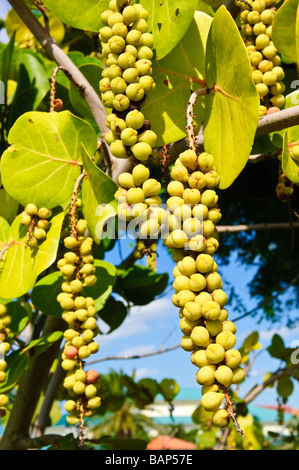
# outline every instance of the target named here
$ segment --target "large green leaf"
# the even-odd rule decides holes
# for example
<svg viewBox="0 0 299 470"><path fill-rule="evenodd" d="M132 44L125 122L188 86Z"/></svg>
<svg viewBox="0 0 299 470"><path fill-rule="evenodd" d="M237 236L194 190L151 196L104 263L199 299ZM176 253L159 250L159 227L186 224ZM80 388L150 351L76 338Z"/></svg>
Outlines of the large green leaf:
<svg viewBox="0 0 299 470"><path fill-rule="evenodd" d="M42 47L32 33L25 24L22 19L13 8L8 12L5 18L5 28L8 35L10 38L15 32L15 45L19 47L25 47L38 51L42 49ZM51 37L59 44L61 43L64 37L65 33L65 28L62 22L50 12L47 12L47 19L48 23L47 26L49 29ZM34 14L36 19L40 22L43 27L45 27L45 22L42 13L35 10ZM32 3L28 2L30 7L33 7Z"/></svg>
<svg viewBox="0 0 299 470"><path fill-rule="evenodd" d="M199 88L204 85L205 65L205 47L209 29L213 20L211 16L201 12L196 12L193 20L185 36L167 57L158 61L153 61L153 76L156 86L143 106L143 111L147 119L151 121L153 130L157 133L158 137L157 145L159 146L179 140L186 137L186 121L185 110L190 97L191 90ZM197 122L201 122L203 115L202 100L198 99L198 104L196 108Z"/></svg>
<svg viewBox="0 0 299 470"><path fill-rule="evenodd" d="M204 132L205 150L214 155L218 172L220 176L220 188L224 189L230 186L245 166L248 160L254 140L255 134L259 119L259 97L251 77L251 69L247 51L238 29L232 17L225 7L221 6L216 13L209 34L206 50L206 77L207 85L211 90L206 98L207 106L206 116L204 122Z"/></svg>
<svg viewBox="0 0 299 470"><path fill-rule="evenodd" d="M101 14L109 5L109 0L72 0L71 2L67 0L45 0L44 3L49 10L53 13L64 23L72 27L88 31L97 32L103 25L101 18Z"/></svg>
<svg viewBox="0 0 299 470"><path fill-rule="evenodd" d="M90 109L74 84L70 83L70 87L69 92L70 101L73 107L82 117L90 122L94 122L94 118L90 110ZM101 67L99 60L98 63L84 63L78 67L79 69L94 89L96 93L100 96L99 87L99 80L100 80L103 67Z"/></svg>
<svg viewBox="0 0 299 470"><path fill-rule="evenodd" d="M156 59L159 60L166 56L177 44L183 37L187 31L191 23L197 4L197 0L160 0L159 2L154 0L141 0L141 3L149 13L149 20L148 18L149 29L153 34L156 53Z"/></svg>
<svg viewBox="0 0 299 470"><path fill-rule="evenodd" d="M295 126L295 128L292 133L290 128L284 131L283 143L282 156L282 170L289 180L296 184L299 184L299 162L293 159L290 155L289 147L289 143L294 142L298 142L299 134L299 126ZM296 132L296 138L294 133Z"/></svg>
<svg viewBox="0 0 299 470"><path fill-rule="evenodd" d="M4 153L1 159L1 175L3 186L11 196L22 204L34 203L39 206L44 206L51 208L67 203L71 198L75 182L81 171L81 143L83 143L91 156L97 148L97 136L90 124L67 111L49 113L34 111L24 114L17 120L11 129L8 138L10 146Z"/></svg>
<svg viewBox="0 0 299 470"><path fill-rule="evenodd" d="M283 339L278 334L274 334L272 338L272 340L271 344L267 349L267 350L272 357L288 362L292 353L294 349L285 347Z"/></svg>
<svg viewBox="0 0 299 470"><path fill-rule="evenodd" d="M60 305L57 301L57 296L61 291L61 285L63 281L61 273L58 270L40 279L35 285L31 294L33 305L47 315L61 317L62 311ZM111 294L116 278L116 268L112 264L102 260L95 260L94 265L96 269L95 275L97 276L98 282L93 286L84 288L83 293L84 295L92 297L95 301L96 310L101 310Z"/></svg>
<svg viewBox="0 0 299 470"><path fill-rule="evenodd" d="M2 83L3 81L4 93L7 88L7 82L10 77L12 67L12 63L14 52L14 48L15 34L13 34L10 40L5 46L2 51L2 56L1 79Z"/></svg>
<svg viewBox="0 0 299 470"><path fill-rule="evenodd" d="M4 218L10 223L12 222L17 213L19 205L19 203L8 194L4 188L3 188L1 189L0 190L0 216Z"/></svg>
<svg viewBox="0 0 299 470"><path fill-rule="evenodd" d="M6 219L4 219L1 215L0 217L0 241L1 239L0 246L0 253L4 248L5 250L5 245L4 247L3 244L6 245L7 242L9 242L9 236L10 226ZM2 241L2 245L1 244Z"/></svg>
<svg viewBox="0 0 299 470"><path fill-rule="evenodd" d="M115 182L99 168L94 164L84 146L82 146L82 158L84 170L87 176L84 179L82 183L82 207L84 218L87 220L90 233L96 243L100 243L102 238L104 225L107 220L115 216L117 208L117 204L114 195L117 189L117 186Z"/></svg>
<svg viewBox="0 0 299 470"><path fill-rule="evenodd" d="M111 295L104 306L99 312L99 316L110 328L108 332L105 332L105 334L109 334L118 328L122 324L125 319L127 315L128 311L126 307L122 301L116 300Z"/></svg>
<svg viewBox="0 0 299 470"><path fill-rule="evenodd" d="M273 25L273 33L272 38L275 46L286 59L292 62L299 64L299 5L298 0L285 0L278 10L274 18Z"/></svg>
<svg viewBox="0 0 299 470"><path fill-rule="evenodd" d="M125 270L119 269L119 276L114 290L124 297L127 300L132 302L136 305L145 305L151 302L157 296L163 293L168 284L168 274L166 273L159 274L149 268L139 265L135 265Z"/></svg>
<svg viewBox="0 0 299 470"><path fill-rule="evenodd" d="M0 230L0 247L6 250L3 254L1 260L0 283L0 297L8 299L20 297L32 289L36 281L37 277L55 261L59 242L61 229L64 218L64 212L60 209L53 210L53 215L46 239L37 248L31 249L26 246L27 232L27 227L22 226L20 222L21 215L17 217L11 226L7 238L7 227L5 239L3 236L4 232Z"/></svg>
<svg viewBox="0 0 299 470"><path fill-rule="evenodd" d="M30 51L21 55L20 54L20 59L17 82L17 88L15 92L13 102L9 110L8 119L8 127L10 128L12 124L16 121L16 119L27 111L36 110L39 105L50 89L50 85L46 70L37 55Z"/></svg>

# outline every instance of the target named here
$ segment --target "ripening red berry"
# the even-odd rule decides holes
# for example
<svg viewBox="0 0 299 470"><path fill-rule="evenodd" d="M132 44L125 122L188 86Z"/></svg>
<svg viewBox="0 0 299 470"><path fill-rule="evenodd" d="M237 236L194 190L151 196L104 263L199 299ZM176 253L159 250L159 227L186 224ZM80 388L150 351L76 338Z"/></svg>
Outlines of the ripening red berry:
<svg viewBox="0 0 299 470"><path fill-rule="evenodd" d="M64 354L67 359L71 359L75 358L78 354L78 349L76 347L72 346L67 346L64 351Z"/></svg>
<svg viewBox="0 0 299 470"><path fill-rule="evenodd" d="M86 383L90 383L91 384L96 382L98 378L99 375L97 371L92 369L91 369L86 372Z"/></svg>

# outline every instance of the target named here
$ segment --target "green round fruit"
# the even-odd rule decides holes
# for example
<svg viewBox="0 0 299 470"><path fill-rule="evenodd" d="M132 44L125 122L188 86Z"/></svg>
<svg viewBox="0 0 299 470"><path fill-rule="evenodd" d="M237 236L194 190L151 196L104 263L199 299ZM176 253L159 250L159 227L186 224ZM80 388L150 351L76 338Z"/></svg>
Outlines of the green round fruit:
<svg viewBox="0 0 299 470"><path fill-rule="evenodd" d="M214 411L218 410L225 396L223 393L210 391L211 392L206 392L202 397L200 402L203 407L204 408L208 411Z"/></svg>

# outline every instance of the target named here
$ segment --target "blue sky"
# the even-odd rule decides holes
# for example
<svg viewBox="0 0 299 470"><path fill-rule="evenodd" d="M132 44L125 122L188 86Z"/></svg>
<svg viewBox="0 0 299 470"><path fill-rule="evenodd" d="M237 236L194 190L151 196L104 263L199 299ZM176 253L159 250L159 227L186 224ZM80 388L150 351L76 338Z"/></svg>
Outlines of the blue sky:
<svg viewBox="0 0 299 470"><path fill-rule="evenodd" d="M116 355L120 356L147 353L179 344L181 336L179 325L178 309L172 305L171 298L172 291L167 289L167 293L147 306L132 308L126 319L119 329L111 334L99 337L100 351L93 359ZM167 377L176 379L181 388L198 388L195 379L196 369L191 363L189 354L179 348L173 351L151 357L133 360L117 360L101 362L93 366L101 373L108 372L111 368L129 373L136 371L137 378L150 377L160 380ZM274 333L278 333L283 339L287 347L299 341L299 328L290 330L283 326L275 325L275 331L267 321L258 324L250 316L236 323L238 328L236 347L240 347L244 339L255 329L259 332L262 349L254 363L246 380L239 388L240 397L244 396L256 383L260 383L264 375L269 371L275 371L279 366L279 361L273 360L265 349L271 344L271 339ZM250 298L248 286L254 275L254 270L240 265L233 259L229 265L221 267L221 258L219 263L219 270L224 282L228 281L236 290L241 297L249 310L256 306L256 300ZM158 272L168 272L171 280L174 263L161 245L159 252L158 265ZM271 388L266 390L255 400L254 404L276 404L276 392ZM118 247L111 252L107 253L106 260L116 264L120 261ZM131 250L130 245L132 240L121 240L121 249L123 257ZM0 0L0 15L3 19L10 7L6 0ZM299 409L298 390L298 385L288 404ZM0 42L6 42L6 35L4 31L0 31ZM235 319L239 314L229 310L229 319ZM218 253L221 254L221 246Z"/></svg>

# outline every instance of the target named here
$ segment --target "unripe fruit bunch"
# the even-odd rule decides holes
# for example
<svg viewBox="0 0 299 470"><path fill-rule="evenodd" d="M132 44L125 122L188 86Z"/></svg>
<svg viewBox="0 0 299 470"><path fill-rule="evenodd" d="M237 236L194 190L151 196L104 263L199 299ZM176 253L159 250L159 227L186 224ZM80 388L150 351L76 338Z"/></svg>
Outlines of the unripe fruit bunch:
<svg viewBox="0 0 299 470"><path fill-rule="evenodd" d="M195 151L189 149L180 154L171 171L172 180L167 187L169 196L167 203L170 213L169 217L173 217L169 232L165 237L164 244L172 250L172 256L176 264L173 271L174 280L173 285L175 292L172 297L173 304L179 308L180 326L182 333L181 348L191 353L191 362L197 367L196 380L202 387L202 396L201 405L208 411L213 413L213 423L218 426L227 426L230 419L228 412L220 407L226 395L226 389L232 385L243 381L245 377L244 371L240 366L242 358L238 350L234 349L236 341L236 326L228 318L228 312L225 307L228 299L223 287L223 283L213 256L219 246L216 224L221 218L216 189L219 183L219 178L213 156L205 152L197 155Z"/></svg>
<svg viewBox="0 0 299 470"><path fill-rule="evenodd" d="M111 153L118 158L134 158L139 161L147 161L151 155L158 136L151 130L151 126L140 110L150 91L155 88L155 83L152 77L153 37L148 31L148 13L142 5L138 4L134 5L120 0L110 0L109 9L102 13L101 18L105 26L100 30L99 34L105 65L99 85L102 101L105 107L111 111L106 120L106 124L109 129L105 137L107 143L110 147Z"/></svg>
<svg viewBox="0 0 299 470"><path fill-rule="evenodd" d="M292 195L294 191L294 185L287 177L284 173L281 173L278 178L278 182L275 189L276 193L277 199L283 202L289 202Z"/></svg>
<svg viewBox="0 0 299 470"><path fill-rule="evenodd" d="M92 416L101 403L101 399L98 395L98 389L100 385L96 371L84 371L84 362L90 355L98 352L99 346L95 339L99 332L96 319L97 310L93 298L85 295L83 291L84 287L93 286L98 281L95 274L94 259L92 252L93 242L92 238L84 235L87 225L85 219L79 219L76 224L76 230L77 236L71 235L64 238L64 244L66 251L63 258L58 261L57 265L62 274L63 280L61 287L61 293L56 297L63 311L62 318L67 322L67 328L64 333L65 343L62 355L62 367L67 373L63 386L69 391L70 399L66 404L65 408L68 413L67 420L68 424L75 424L81 421L83 417Z"/></svg>
<svg viewBox="0 0 299 470"><path fill-rule="evenodd" d="M52 216L52 211L45 207L38 208L35 204L29 202L26 206L20 216L21 218L20 220L22 225L28 227L27 245L32 248L36 247L45 240L50 226L50 222L49 220Z"/></svg>
<svg viewBox="0 0 299 470"><path fill-rule="evenodd" d="M140 163L133 167L132 173L126 172L119 175L118 180L118 188L115 194L115 198L118 202L118 216L121 221L127 222L134 221L134 231L138 229L139 240L158 239L161 226L167 219L168 215L166 210L161 207L162 200L159 195L161 190L161 183L154 178L150 178L150 170L144 165ZM142 245L140 251L147 247Z"/></svg>
<svg viewBox="0 0 299 470"><path fill-rule="evenodd" d="M277 10L275 7L277 0L251 0L245 1L240 0L236 3L241 9L240 22L241 20L241 32L243 36L250 59L252 71L252 78L261 100L260 111L260 116L272 113L280 110L285 105L285 98L284 94L285 88L283 81L285 75L281 63L281 59L280 55L272 41L272 35L273 21Z"/></svg>
<svg viewBox="0 0 299 470"><path fill-rule="evenodd" d="M6 376L7 367L7 363L5 357L8 353L10 349L9 335L11 331L9 327L12 320L10 315L9 315L7 306L4 304L0 304L0 384L2 384L6 381L7 375ZM4 417L6 413L6 406L8 405L9 401L8 397L4 394L0 394L0 418Z"/></svg>

